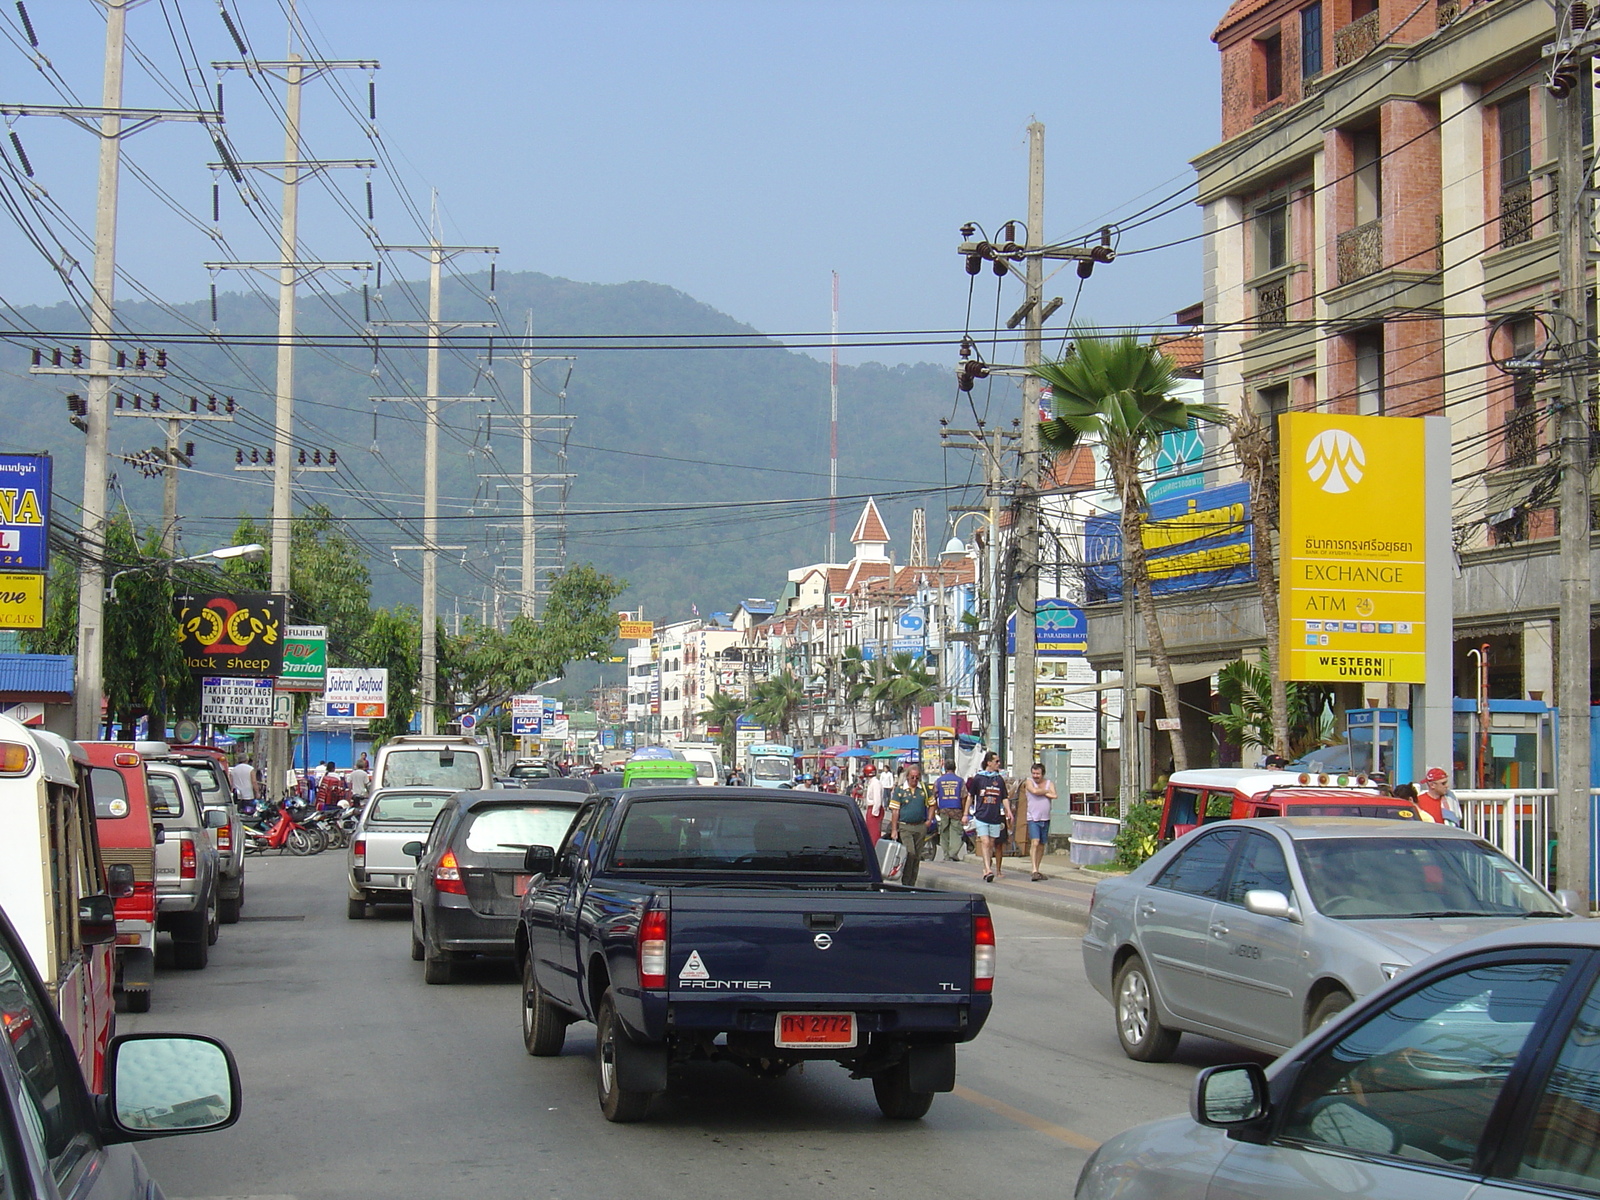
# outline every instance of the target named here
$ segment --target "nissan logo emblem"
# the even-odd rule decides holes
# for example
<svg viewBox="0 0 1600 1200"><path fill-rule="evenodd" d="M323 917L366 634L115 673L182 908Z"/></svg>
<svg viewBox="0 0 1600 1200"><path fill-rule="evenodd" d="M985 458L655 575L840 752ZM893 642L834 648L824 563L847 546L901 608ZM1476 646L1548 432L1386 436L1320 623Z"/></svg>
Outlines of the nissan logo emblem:
<svg viewBox="0 0 1600 1200"><path fill-rule="evenodd" d="M819 933L814 936L814 945L820 950L826 950L831 947L833 940L829 934L825 933Z"/></svg>

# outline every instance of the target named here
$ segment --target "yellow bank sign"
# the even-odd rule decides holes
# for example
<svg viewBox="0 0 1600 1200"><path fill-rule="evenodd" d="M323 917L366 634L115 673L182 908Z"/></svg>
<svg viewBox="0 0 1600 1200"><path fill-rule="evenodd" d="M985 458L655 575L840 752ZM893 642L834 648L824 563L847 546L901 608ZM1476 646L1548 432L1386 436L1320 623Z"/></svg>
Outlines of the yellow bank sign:
<svg viewBox="0 0 1600 1200"><path fill-rule="evenodd" d="M1280 521L1283 570L1280 583L1281 657L1285 679L1305 681L1425 683L1426 584L1424 454L1423 419L1292 413L1280 417Z"/></svg>

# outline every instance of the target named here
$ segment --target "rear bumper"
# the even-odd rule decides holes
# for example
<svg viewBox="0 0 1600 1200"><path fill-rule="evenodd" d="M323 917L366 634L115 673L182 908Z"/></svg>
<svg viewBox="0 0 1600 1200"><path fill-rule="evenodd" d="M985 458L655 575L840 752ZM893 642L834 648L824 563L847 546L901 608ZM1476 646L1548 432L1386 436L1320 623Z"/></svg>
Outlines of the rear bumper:
<svg viewBox="0 0 1600 1200"><path fill-rule="evenodd" d="M392 893L395 897L408 897L411 893L411 883L417 869L414 863L404 867L371 869L351 867L349 871L349 884L352 892L360 891L369 895L380 892Z"/></svg>
<svg viewBox="0 0 1600 1200"><path fill-rule="evenodd" d="M512 956L519 918L514 915L502 917L480 915L458 897L448 898L460 901L460 906L438 903L428 910L427 917L434 941L438 948L454 952L502 956Z"/></svg>
<svg viewBox="0 0 1600 1200"><path fill-rule="evenodd" d="M193 912L203 907L203 903L199 891L178 893L159 893L157 899L158 913L162 915Z"/></svg>
<svg viewBox="0 0 1600 1200"><path fill-rule="evenodd" d="M804 996L715 1000L685 999L630 988L618 990L618 1011L628 1029L639 1041L663 1042L675 1035L699 1036L723 1033L773 1037L778 1012L855 1012L860 1043L885 1040L918 1043L964 1042L978 1036L993 1006L989 994L971 994L952 1000L913 997L863 996L855 998ZM785 1056L800 1058L854 1057L860 1048L844 1051L820 1048L815 1051L784 1049Z"/></svg>

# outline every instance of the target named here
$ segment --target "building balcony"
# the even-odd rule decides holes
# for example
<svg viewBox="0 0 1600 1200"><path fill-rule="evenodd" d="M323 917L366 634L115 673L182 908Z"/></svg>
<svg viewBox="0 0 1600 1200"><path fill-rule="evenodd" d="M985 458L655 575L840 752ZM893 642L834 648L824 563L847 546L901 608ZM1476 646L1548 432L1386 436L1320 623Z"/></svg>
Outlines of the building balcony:
<svg viewBox="0 0 1600 1200"><path fill-rule="evenodd" d="M1437 0L1436 17L1436 27L1442 29L1455 21L1460 14L1461 8L1461 0Z"/></svg>
<svg viewBox="0 0 1600 1200"><path fill-rule="evenodd" d="M1378 10L1374 11L1340 28L1335 35L1335 68L1342 67L1358 61L1377 46L1382 36Z"/></svg>
<svg viewBox="0 0 1600 1200"><path fill-rule="evenodd" d="M1382 220L1373 220L1338 235L1336 250L1338 284L1342 286L1381 271L1383 264Z"/></svg>
<svg viewBox="0 0 1600 1200"><path fill-rule="evenodd" d="M1511 469L1536 465L1539 448L1538 410L1532 406L1514 408L1507 416L1503 424L1504 444L1504 467Z"/></svg>
<svg viewBox="0 0 1600 1200"><path fill-rule="evenodd" d="M1502 247L1522 244L1532 240L1534 232L1534 214L1532 180L1524 180L1501 188L1500 198L1500 243Z"/></svg>
<svg viewBox="0 0 1600 1200"><path fill-rule="evenodd" d="M1288 277L1284 276L1254 287L1255 305L1255 319L1258 330L1280 327L1286 324L1288 303Z"/></svg>

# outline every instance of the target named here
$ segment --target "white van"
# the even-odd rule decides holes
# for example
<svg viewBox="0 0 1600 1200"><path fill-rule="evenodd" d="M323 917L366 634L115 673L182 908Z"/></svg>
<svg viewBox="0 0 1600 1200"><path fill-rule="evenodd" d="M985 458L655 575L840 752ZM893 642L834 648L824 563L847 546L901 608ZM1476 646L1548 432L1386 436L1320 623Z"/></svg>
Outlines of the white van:
<svg viewBox="0 0 1600 1200"><path fill-rule="evenodd" d="M495 786L489 751L472 737L452 736L402 735L385 743L377 752L371 788L373 794L381 789L400 787L441 788L453 791L491 788Z"/></svg>
<svg viewBox="0 0 1600 1200"><path fill-rule="evenodd" d="M697 783L702 786L714 786L723 783L723 773L720 760L720 752L715 746L705 745L682 744L679 748L683 758L696 765Z"/></svg>

